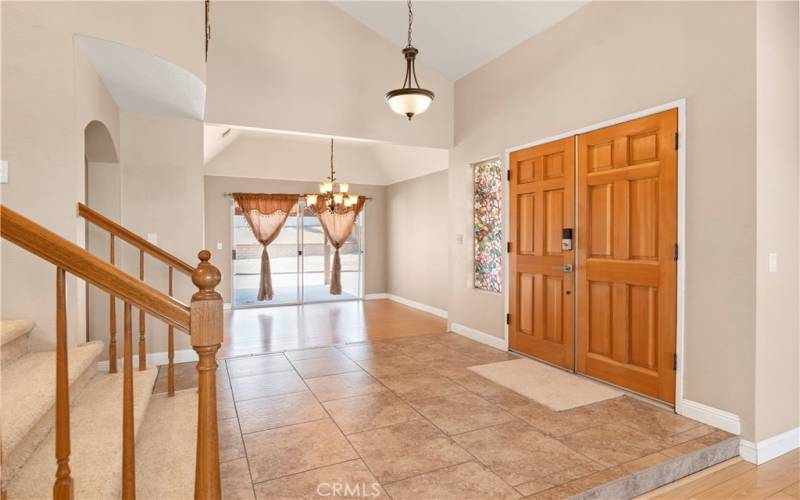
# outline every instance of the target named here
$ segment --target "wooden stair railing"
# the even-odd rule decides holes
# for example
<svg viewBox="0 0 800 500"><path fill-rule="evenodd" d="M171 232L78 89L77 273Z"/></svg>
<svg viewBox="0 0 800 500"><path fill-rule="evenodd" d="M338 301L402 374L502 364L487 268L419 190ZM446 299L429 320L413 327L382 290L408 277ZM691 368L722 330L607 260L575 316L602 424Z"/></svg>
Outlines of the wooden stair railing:
<svg viewBox="0 0 800 500"><path fill-rule="evenodd" d="M74 481L70 468L70 424L65 277L68 272L122 300L124 304L122 450L122 499L129 500L135 499L135 448L133 426L133 374L131 312L132 305L190 335L192 346L198 355L198 420L196 450L195 499L217 499L221 498L216 393L216 355L223 338L222 311L222 298L215 290L221 279L220 271L210 263L211 253L203 249L198 255L200 262L190 275L198 289L188 306L120 270L83 249L8 208L0 204L0 236L56 266L56 403L55 448L56 468L53 499L68 500L74 497Z"/></svg>
<svg viewBox="0 0 800 500"><path fill-rule="evenodd" d="M168 292L171 297L173 293L173 269L187 276L191 277L194 270L192 266L169 253L82 203L78 203L78 215L84 218L88 222L109 233L109 262L115 265L115 239L117 238L130 244L139 251L139 279L144 282L144 256L148 255L166 264L168 268ZM117 372L116 322L116 307L114 294L109 294L109 370L112 374ZM173 325L168 325L168 396L174 396L174 329ZM146 369L145 311L140 309L139 314L138 328L139 332L138 342L139 370Z"/></svg>

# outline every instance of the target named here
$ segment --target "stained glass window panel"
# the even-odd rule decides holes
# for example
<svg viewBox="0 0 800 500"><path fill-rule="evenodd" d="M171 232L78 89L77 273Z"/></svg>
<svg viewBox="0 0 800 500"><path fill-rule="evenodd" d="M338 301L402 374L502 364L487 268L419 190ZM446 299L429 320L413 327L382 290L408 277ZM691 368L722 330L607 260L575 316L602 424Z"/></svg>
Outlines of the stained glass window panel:
<svg viewBox="0 0 800 500"><path fill-rule="evenodd" d="M499 159L473 164L473 230L474 252L474 287L481 289L494 292L501 292L502 272L502 166Z"/></svg>

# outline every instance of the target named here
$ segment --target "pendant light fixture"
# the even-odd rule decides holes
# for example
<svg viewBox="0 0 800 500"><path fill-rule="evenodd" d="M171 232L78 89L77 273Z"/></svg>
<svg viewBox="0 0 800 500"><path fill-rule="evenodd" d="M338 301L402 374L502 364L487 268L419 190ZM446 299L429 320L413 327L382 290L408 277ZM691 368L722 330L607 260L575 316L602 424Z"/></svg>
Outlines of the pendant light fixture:
<svg viewBox="0 0 800 500"><path fill-rule="evenodd" d="M321 196L326 202L327 207L332 211L336 211L337 208L348 208L356 204L358 200L358 195L349 193L349 184L338 182L335 177L334 160L334 140L331 138L330 147L330 176L319 184L319 194L305 194L307 206L316 206L318 198Z"/></svg>
<svg viewBox="0 0 800 500"><path fill-rule="evenodd" d="M415 59L419 51L412 44L412 34L413 14L411 0L408 0L408 35L407 46L402 50L406 63L406 73L402 88L392 90L386 93L385 98L390 107L394 112L407 117L410 121L412 117L426 111L434 98L434 92L421 88L418 83L415 68Z"/></svg>

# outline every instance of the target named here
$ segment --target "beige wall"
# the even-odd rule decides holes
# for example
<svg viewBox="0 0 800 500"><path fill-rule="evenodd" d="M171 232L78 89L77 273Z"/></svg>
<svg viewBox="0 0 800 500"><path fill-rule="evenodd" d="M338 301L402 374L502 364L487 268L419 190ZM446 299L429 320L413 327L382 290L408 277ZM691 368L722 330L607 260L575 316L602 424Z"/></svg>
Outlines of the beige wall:
<svg viewBox="0 0 800 500"><path fill-rule="evenodd" d="M467 164L504 153L504 149L685 97L687 101L686 245L684 251L686 265L685 398L740 415L745 436L753 438L753 354L755 322L755 180L755 104L755 7L754 3L692 2L593 2L549 30L529 40L456 83L455 147L451 153L449 184L450 202L449 308L450 320L502 338L504 334L502 297L485 295L467 286L471 265L471 184ZM456 235L464 235L464 244L456 244Z"/></svg>
<svg viewBox="0 0 800 500"><path fill-rule="evenodd" d="M197 253L204 248L203 229L203 123L188 119L133 113L121 113L122 160L122 224L130 230L144 237L149 233L156 233L159 246L193 266L198 263ZM165 352L167 347L166 325L158 320L147 317L147 352ZM167 266L149 257L145 261L145 281L163 291L167 291ZM188 304L196 289L187 275L175 274L175 298ZM138 276L138 253L128 246L122 253L124 270ZM188 335L176 334L176 349L189 349ZM212 264L219 264L220 254L212 249Z"/></svg>
<svg viewBox="0 0 800 500"><path fill-rule="evenodd" d="M442 171L390 185L386 189L387 229L387 283L386 292L443 310L447 310L448 274L446 263L448 251L448 223L446 206L448 183L448 171Z"/></svg>
<svg viewBox="0 0 800 500"><path fill-rule="evenodd" d="M309 193L317 191L319 185L315 182L214 176L208 175L205 179L205 237L206 245L216 257L214 263L222 270L223 280L219 288L226 303L231 303L231 276L230 272L231 232L231 197L225 197L223 193L238 192L286 193ZM386 292L386 286L386 189L382 186L351 184L351 191L373 198L367 202L365 210L365 290L366 294ZM223 249L217 251L217 243L222 243Z"/></svg>
<svg viewBox="0 0 800 500"><path fill-rule="evenodd" d="M757 8L757 271L755 367L755 440L760 441L800 426L800 378L798 350L800 346L800 326L798 315L798 194L800 159L798 152L798 94L800 87L799 75L798 2L759 2ZM777 272L768 272L768 260L771 253L777 254Z"/></svg>
<svg viewBox="0 0 800 500"><path fill-rule="evenodd" d="M76 217L76 203L84 199L85 174L84 153L84 128L91 120L99 120L108 127L119 153L120 141L119 111L96 73L75 43L74 34L82 34L111 40L147 50L185 67L202 78L204 71L202 44L203 22L203 3L198 2L2 2L2 83L3 95L2 118L2 159L10 161L10 182L2 186L3 203L71 241L84 245L85 233L83 222ZM31 348L42 350L54 346L55 304L52 266L3 241L2 246L2 317L33 319L37 325L31 336ZM71 344L85 339L85 291L71 276L67 285L68 327Z"/></svg>
<svg viewBox="0 0 800 500"><path fill-rule="evenodd" d="M420 83L435 92L436 98L430 109L409 123L405 118L390 112L384 100L385 92L401 85L405 68L401 50L328 2L217 2L212 5L213 32L208 63L207 121L211 122L244 125L263 128L385 140L393 143L448 148L453 141L453 84L423 64L416 66Z"/></svg>

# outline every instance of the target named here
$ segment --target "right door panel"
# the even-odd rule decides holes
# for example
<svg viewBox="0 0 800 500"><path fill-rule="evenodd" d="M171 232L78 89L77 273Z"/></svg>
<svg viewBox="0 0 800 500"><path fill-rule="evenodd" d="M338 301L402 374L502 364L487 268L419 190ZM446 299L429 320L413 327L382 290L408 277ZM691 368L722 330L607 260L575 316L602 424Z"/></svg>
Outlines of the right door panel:
<svg viewBox="0 0 800 500"><path fill-rule="evenodd" d="M676 153L677 109L660 113L578 136L578 301L577 370L583 373L670 403L674 403L675 382L674 363L676 331L676 265L674 254L677 237L677 157Z"/></svg>

